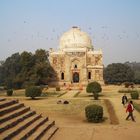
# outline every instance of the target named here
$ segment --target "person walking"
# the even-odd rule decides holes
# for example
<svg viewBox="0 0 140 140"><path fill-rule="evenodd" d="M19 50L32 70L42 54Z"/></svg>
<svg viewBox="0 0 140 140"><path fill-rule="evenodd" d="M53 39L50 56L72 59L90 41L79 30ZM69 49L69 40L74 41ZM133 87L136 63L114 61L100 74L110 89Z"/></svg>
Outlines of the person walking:
<svg viewBox="0 0 140 140"><path fill-rule="evenodd" d="M134 102L130 101L127 107L126 112L127 113L128 112L129 113L127 117L126 116L126 120L130 119L128 118L131 117L132 121L136 122L135 121L135 120L133 116L134 106L133 108L133 103Z"/></svg>
<svg viewBox="0 0 140 140"><path fill-rule="evenodd" d="M124 94L122 98L122 103L125 108L125 105L128 101L126 94Z"/></svg>

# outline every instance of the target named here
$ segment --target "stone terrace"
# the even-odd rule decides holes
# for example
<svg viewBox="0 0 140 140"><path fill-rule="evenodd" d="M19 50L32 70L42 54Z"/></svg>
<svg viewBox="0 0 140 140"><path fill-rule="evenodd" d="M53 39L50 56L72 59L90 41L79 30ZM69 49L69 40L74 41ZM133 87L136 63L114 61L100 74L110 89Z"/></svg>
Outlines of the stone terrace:
<svg viewBox="0 0 140 140"><path fill-rule="evenodd" d="M25 107L23 103L19 103L19 101L17 100L12 100L0 99L0 133L1 139L6 140L18 140L16 139L23 140L27 140L25 139L34 140L49 140L55 133L58 129L59 128L55 126L55 121L52 121L47 118L49 117L44 118L41 114L36 114L36 112L31 110L30 107Z"/></svg>

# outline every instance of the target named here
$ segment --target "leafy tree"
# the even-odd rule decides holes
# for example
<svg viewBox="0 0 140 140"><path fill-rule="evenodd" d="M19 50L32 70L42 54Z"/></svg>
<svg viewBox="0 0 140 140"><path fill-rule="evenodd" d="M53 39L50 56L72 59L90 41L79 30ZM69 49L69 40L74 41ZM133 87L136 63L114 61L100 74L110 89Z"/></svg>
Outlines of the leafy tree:
<svg viewBox="0 0 140 140"><path fill-rule="evenodd" d="M44 62L48 62L48 52L42 49L39 49L35 51L35 58L36 62L42 62L40 63Z"/></svg>
<svg viewBox="0 0 140 140"><path fill-rule="evenodd" d="M16 73L19 73L21 69L21 66L19 62L20 58L20 54L18 53L14 53L16 54L12 54L10 58L9 56L3 64L3 66L7 67L8 68L4 70L8 70L9 74L11 74L9 73L13 74L15 77ZM8 69L9 67L10 69L11 70Z"/></svg>
<svg viewBox="0 0 140 140"><path fill-rule="evenodd" d="M20 57L19 53L17 53L13 54L10 58L9 56L3 64L2 64L1 68L2 76L1 78L3 79L3 84L4 82L7 87L8 88L12 88L13 84L13 80L20 71L21 70L21 66L19 62L20 58Z"/></svg>
<svg viewBox="0 0 140 140"><path fill-rule="evenodd" d="M4 83L7 90L8 89L12 89L13 87L13 80L10 78L6 78Z"/></svg>
<svg viewBox="0 0 140 140"><path fill-rule="evenodd" d="M16 89L19 89L23 87L23 83L25 82L25 76L24 78L20 72L19 74L17 74L15 78L13 80L13 86L12 87Z"/></svg>
<svg viewBox="0 0 140 140"><path fill-rule="evenodd" d="M132 63L128 62L125 62L125 64L131 67L134 72L134 83L139 84L140 84L140 62L130 62Z"/></svg>
<svg viewBox="0 0 140 140"><path fill-rule="evenodd" d="M136 70L134 71L135 75L134 77L134 81L136 84L140 84L140 70Z"/></svg>
<svg viewBox="0 0 140 140"><path fill-rule="evenodd" d="M128 65L119 63L112 63L114 64L109 64L104 70L104 77L105 83L110 84L116 84L126 82L133 82L134 78L134 72Z"/></svg>
<svg viewBox="0 0 140 140"><path fill-rule="evenodd" d="M89 93L93 93L94 98L97 100L98 98L98 92L99 94L102 90L101 86L98 82L94 81L96 82L92 82L87 85L86 91Z"/></svg>
<svg viewBox="0 0 140 140"><path fill-rule="evenodd" d="M11 88L24 88L30 85L35 85L48 84L50 81L57 80L56 72L54 70L51 66L48 59L48 52L44 50L40 49L38 50L36 50L35 54L33 54L30 52L25 51L20 54L18 53L16 53L7 58L5 62L1 63L0 68L0 83L1 85L5 85L8 89Z"/></svg>
<svg viewBox="0 0 140 140"><path fill-rule="evenodd" d="M4 67L0 66L0 86L3 85L4 81L3 74L3 68Z"/></svg>
<svg viewBox="0 0 140 140"><path fill-rule="evenodd" d="M31 69L35 62L35 60L31 52L26 52L25 50L22 54L21 52L20 64L21 62L22 67L29 69Z"/></svg>

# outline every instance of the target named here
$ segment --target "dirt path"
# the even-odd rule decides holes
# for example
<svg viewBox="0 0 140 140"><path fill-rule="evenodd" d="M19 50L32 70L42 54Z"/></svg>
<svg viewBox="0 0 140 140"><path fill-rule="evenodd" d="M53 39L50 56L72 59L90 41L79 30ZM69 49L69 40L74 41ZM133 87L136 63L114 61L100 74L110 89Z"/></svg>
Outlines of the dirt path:
<svg viewBox="0 0 140 140"><path fill-rule="evenodd" d="M87 127L80 126L66 127L60 127L59 131L53 136L52 140L119 140L117 139L122 140L138 140L140 139L140 135L139 130L140 130L140 126L136 126L132 125L131 127L129 126L119 126L121 125L113 126L114 125L106 126L94 126L94 123L93 126Z"/></svg>
<svg viewBox="0 0 140 140"><path fill-rule="evenodd" d="M126 125L131 124L135 124L136 125L140 124L140 113L135 110L134 111L133 113L135 118L136 122L132 122L131 120L127 121L124 119L127 117L128 113L126 113L126 107L123 107L122 103L121 105L121 101L120 98L112 98L110 99L109 99L112 103L114 107L116 114L118 117L120 124Z"/></svg>
<svg viewBox="0 0 140 140"><path fill-rule="evenodd" d="M79 90L71 90L69 91L65 94L62 96L60 97L64 99L67 98L73 98L74 96L78 91Z"/></svg>

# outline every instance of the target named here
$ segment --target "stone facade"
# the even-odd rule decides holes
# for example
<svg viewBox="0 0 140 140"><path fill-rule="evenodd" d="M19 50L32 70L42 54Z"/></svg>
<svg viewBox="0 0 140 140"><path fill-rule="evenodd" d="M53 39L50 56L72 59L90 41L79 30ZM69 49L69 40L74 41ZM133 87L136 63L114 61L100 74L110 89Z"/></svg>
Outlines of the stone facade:
<svg viewBox="0 0 140 140"><path fill-rule="evenodd" d="M49 56L51 66L53 67L56 72L58 76L58 83L59 85L76 84L78 83L83 85L87 85L87 83L93 81L97 81L102 84L104 83L103 78L103 69L102 56L102 52L101 50L95 51L93 47L92 42L88 34L82 31L77 27L73 27L73 28L68 31L69 32L64 33L60 39L60 46L58 51L53 51L55 50L50 49Z"/></svg>

